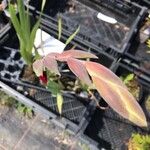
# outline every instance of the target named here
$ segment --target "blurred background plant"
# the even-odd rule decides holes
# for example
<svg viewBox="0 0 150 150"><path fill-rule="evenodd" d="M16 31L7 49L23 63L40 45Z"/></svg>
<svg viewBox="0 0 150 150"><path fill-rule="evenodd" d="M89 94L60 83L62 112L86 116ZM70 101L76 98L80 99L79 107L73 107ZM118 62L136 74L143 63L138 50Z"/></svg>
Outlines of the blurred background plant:
<svg viewBox="0 0 150 150"><path fill-rule="evenodd" d="M150 135L142 135L137 133L133 133L135 134L132 134L132 136L129 141L128 146L128 150L150 150Z"/></svg>
<svg viewBox="0 0 150 150"><path fill-rule="evenodd" d="M22 114L26 117L28 118L32 118L34 115L34 114L33 110L29 107L28 107L23 104L19 102L14 98L6 94L4 91L0 90L0 104L1 106L5 106L11 108L16 108L17 112L21 113Z"/></svg>

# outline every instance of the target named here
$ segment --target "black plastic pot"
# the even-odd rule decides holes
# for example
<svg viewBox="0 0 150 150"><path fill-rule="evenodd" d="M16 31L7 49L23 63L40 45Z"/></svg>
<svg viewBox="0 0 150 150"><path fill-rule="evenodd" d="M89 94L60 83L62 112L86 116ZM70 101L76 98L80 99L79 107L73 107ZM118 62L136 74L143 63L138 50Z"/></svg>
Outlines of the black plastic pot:
<svg viewBox="0 0 150 150"><path fill-rule="evenodd" d="M150 121L150 92L146 92L148 93L145 93L145 99L143 104L143 108L145 112L145 114L146 114L149 121Z"/></svg>
<svg viewBox="0 0 150 150"><path fill-rule="evenodd" d="M96 48L95 49L99 50L103 47L103 51L108 51L108 53L111 48L112 49L116 52L120 53L124 53L130 46L133 38L139 27L141 21L145 15L146 9L136 4L128 3L123 4L123 1L120 6L122 5L122 8L119 8L119 2L111 1L101 1L93 0L95 1L85 0L82 0L78 1L70 1L66 4L66 0L64 5L68 5L65 9L58 14L57 15L55 19L53 19L56 23L57 25L57 17L61 15L63 22L63 27L67 29L67 31L71 32L74 31L80 24L80 31L76 38L77 38L92 45ZM108 23L97 18L98 13L101 13L108 16L116 19L118 23L114 24ZM49 15L51 15L49 12L45 11L43 17L44 19L48 21L49 19ZM55 10L55 7L52 8L48 10ZM55 6L58 5L54 3L53 5ZM33 11L36 11L35 7ZM49 3L51 3L50 0ZM37 14L39 13L38 11Z"/></svg>
<svg viewBox="0 0 150 150"><path fill-rule="evenodd" d="M141 51L143 50L143 55L144 53L143 57L141 53L138 58L136 55L129 53L131 54L127 53L125 54L127 55L124 55L122 60L121 61L124 65L129 67L132 71L133 70L136 75L138 75L138 78L147 86L149 86L150 82L150 64L149 55L150 54L146 53L146 49L142 49L141 50L139 46L139 50Z"/></svg>
<svg viewBox="0 0 150 150"><path fill-rule="evenodd" d="M8 24L9 20L4 13L5 12L0 12L0 31L2 32L6 25Z"/></svg>
<svg viewBox="0 0 150 150"><path fill-rule="evenodd" d="M131 68L125 64L121 63L119 63L118 68L116 68L115 72L117 76L121 77L125 77L125 76L130 74L134 74L135 78L134 76L133 82L132 80L131 83L130 82L129 80L129 88L128 88L128 84L126 85L129 91L132 93L133 96L134 94L135 99L141 104L143 100L143 92L144 92L142 84L139 79L139 76L136 74L135 73L133 68ZM134 87L136 88L136 92L133 91L133 94L132 91L132 87L131 89L130 91L130 84L134 85L132 84L136 84L133 86L134 89Z"/></svg>
<svg viewBox="0 0 150 150"><path fill-rule="evenodd" d="M56 98L52 96L50 92L42 86L33 84L26 82L20 81L20 75L24 67L25 63L22 59L19 53L19 43L14 31L12 28L9 28L5 34L7 36L2 44L0 45L1 49L0 64L1 62L0 79L0 86L9 94L17 98L17 100L33 108L33 110L38 111L45 115L58 125L67 130L75 134L76 134L85 128L90 120L91 116L95 109L95 101L88 100L74 94L64 93L64 101L62 115L59 115L56 102ZM109 68L111 68L114 66L116 59L103 52L98 54L92 47L90 47L93 52L101 58L98 61ZM48 25L46 26L42 21L40 28L53 36L57 38L57 32ZM79 49L87 50L87 45L85 44L80 45L79 42L75 42L78 40L73 40L68 47L72 47L74 44ZM63 33L62 40L63 42L68 36ZM34 91L33 94L28 94L32 91Z"/></svg>
<svg viewBox="0 0 150 150"><path fill-rule="evenodd" d="M9 19L5 16L4 12L1 12L0 15L0 37L1 41L0 39L0 44L4 42L6 38L7 34L6 36L6 31L10 28Z"/></svg>

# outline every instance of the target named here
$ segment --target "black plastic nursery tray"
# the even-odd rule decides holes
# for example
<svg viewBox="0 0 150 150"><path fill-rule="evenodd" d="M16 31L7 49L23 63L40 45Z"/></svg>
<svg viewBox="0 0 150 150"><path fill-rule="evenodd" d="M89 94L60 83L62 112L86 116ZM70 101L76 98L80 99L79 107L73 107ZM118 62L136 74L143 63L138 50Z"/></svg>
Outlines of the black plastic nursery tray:
<svg viewBox="0 0 150 150"><path fill-rule="evenodd" d="M8 29L9 28L10 28L9 20L2 11L1 13L0 11L0 38L4 36L6 32ZM3 43L2 39L0 42L1 43ZM4 39L5 38L3 38L3 39Z"/></svg>
<svg viewBox="0 0 150 150"><path fill-rule="evenodd" d="M150 55L149 51L150 53L150 48L146 45L146 41L145 43L140 43L140 35L138 34L133 42L131 47L125 54L122 58L122 62L134 70L135 73L139 75L139 77L147 83L147 85L150 84Z"/></svg>
<svg viewBox="0 0 150 150"><path fill-rule="evenodd" d="M8 93L17 98L17 100L33 108L33 110L36 110L41 112L51 119L58 125L74 133L75 133L79 132L81 128L85 128L90 119L90 117L95 108L95 102L88 99L85 99L78 96L76 96L72 94L64 94L64 102L62 114L61 116L59 115L57 107L56 100L54 97L52 97L51 93L41 86L25 82L19 80L20 75L25 64L21 57L19 53L19 44L16 36L14 31L10 27L6 33L6 37L8 37L3 40L4 35L1 39L1 40L5 41L2 43L0 47L1 51L0 60L1 65L0 70L0 86ZM103 53L99 53L93 52L96 54L102 59L97 60L107 67L110 68L114 65L115 61L115 59L107 54ZM52 30L43 24L41 24L41 29L45 31L55 37L58 33L53 30ZM77 48L81 49L86 50L87 46L88 45L83 45L81 46L73 40L68 46L69 47L73 46L71 45L76 45ZM67 37L63 36L61 41L65 41Z"/></svg>
<svg viewBox="0 0 150 150"><path fill-rule="evenodd" d="M2 32L4 27L8 24L9 20L8 19L4 13L5 12L0 12L0 31Z"/></svg>
<svg viewBox="0 0 150 150"><path fill-rule="evenodd" d="M148 0L130 0L137 3L143 6L150 8L150 1Z"/></svg>
<svg viewBox="0 0 150 150"><path fill-rule="evenodd" d="M122 150L126 148L126 145L128 141L132 134L133 133L142 133L141 129L124 122L126 120L124 120L113 111L110 109L108 110L103 110L105 111L100 110L96 110L96 111L92 117L92 118L84 133L84 135L82 135L81 139L88 143L89 143L96 149L103 149L101 148L108 149L115 149ZM146 131L145 133L147 133Z"/></svg>
<svg viewBox="0 0 150 150"><path fill-rule="evenodd" d="M96 0L92 1L88 0L71 0L67 1L63 1L65 7L64 7L63 11L58 4L57 8L58 7L56 12L56 7L57 3L52 3L54 2L52 1L47 1L47 2L43 17L46 21L49 16L47 15L54 15L53 11L58 14L55 20L55 21L57 25L57 17L60 15L63 21L63 27L67 29L67 31L73 32L80 24L80 31L76 38L80 38L83 42L87 42L91 44L96 47L97 50L101 49L101 46L107 47L102 51L109 49L107 48L111 48L116 51L120 53L122 53L129 48L133 37L137 31L139 27L141 20L144 18L146 10L145 8L133 3L130 3L118 1L102 0L100 1ZM102 15L105 15L112 18L116 20L116 24L109 23L100 19L97 17L98 13ZM53 7L49 7L52 5L53 4Z"/></svg>
<svg viewBox="0 0 150 150"><path fill-rule="evenodd" d="M145 129L140 128L134 125L130 122L124 119L115 112L110 108L105 109L107 110L103 110L97 109L92 117L92 118L89 124L83 134L81 138L81 139L85 141L94 147L98 149L103 149L101 148L108 149L117 149L119 150L126 149L126 145L128 141L132 134L133 133L145 133L149 134L150 132L149 128ZM116 72L119 77L122 74L120 73L124 73L129 72L127 73L132 73L132 71L125 68L124 69L124 65L120 65ZM143 90L141 87L141 91L139 96L140 102L141 103L142 103L145 95ZM140 83L142 87L142 83L138 82Z"/></svg>

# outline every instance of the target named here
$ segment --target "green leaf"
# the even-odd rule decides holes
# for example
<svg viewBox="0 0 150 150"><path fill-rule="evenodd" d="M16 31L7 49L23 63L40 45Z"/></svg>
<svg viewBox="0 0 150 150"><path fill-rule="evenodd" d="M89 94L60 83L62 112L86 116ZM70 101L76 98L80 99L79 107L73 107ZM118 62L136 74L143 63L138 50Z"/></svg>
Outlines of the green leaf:
<svg viewBox="0 0 150 150"><path fill-rule="evenodd" d="M30 49L32 49L34 45L35 35L36 37L36 32L39 27L40 23L40 21L38 20L32 29L30 36L30 47L29 45Z"/></svg>
<svg viewBox="0 0 150 150"><path fill-rule="evenodd" d="M62 114L62 110L63 102L63 97L61 93L57 93L57 105L59 113Z"/></svg>
<svg viewBox="0 0 150 150"><path fill-rule="evenodd" d="M47 0L42 0L41 12L42 11L43 11L46 1Z"/></svg>
<svg viewBox="0 0 150 150"><path fill-rule="evenodd" d="M9 4L9 10L11 18L12 23L20 39L21 38L22 38L21 26L18 19L16 15L16 12L13 6L14 5Z"/></svg>
<svg viewBox="0 0 150 150"><path fill-rule="evenodd" d="M58 40L60 40L62 32L62 20L60 16L58 19Z"/></svg>
<svg viewBox="0 0 150 150"><path fill-rule="evenodd" d="M19 17L20 22L21 26L21 30L24 31L25 30L26 32L26 22L25 13L25 9L24 5L23 0L17 0L18 7ZM25 31L24 33L26 34Z"/></svg>
<svg viewBox="0 0 150 150"><path fill-rule="evenodd" d="M129 82L130 81L134 79L134 74L128 74L124 79L124 81L123 79L124 84L128 84Z"/></svg>
<svg viewBox="0 0 150 150"><path fill-rule="evenodd" d="M73 40L75 36L76 36L80 29L80 25L76 30L67 40L65 44L66 45L68 45L72 40L72 38Z"/></svg>
<svg viewBox="0 0 150 150"><path fill-rule="evenodd" d="M61 87L57 82L50 80L49 79L47 87L51 92L53 95L56 95L61 92Z"/></svg>

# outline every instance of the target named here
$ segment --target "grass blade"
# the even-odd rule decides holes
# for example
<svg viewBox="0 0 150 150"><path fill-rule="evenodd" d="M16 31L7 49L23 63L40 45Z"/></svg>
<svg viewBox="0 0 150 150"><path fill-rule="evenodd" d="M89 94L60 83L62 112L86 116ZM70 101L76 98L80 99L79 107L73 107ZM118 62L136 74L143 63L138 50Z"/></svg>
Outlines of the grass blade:
<svg viewBox="0 0 150 150"><path fill-rule="evenodd" d="M73 40L75 36L76 36L80 29L80 25L76 30L67 40L65 44L66 45L68 45L72 40L72 38Z"/></svg>
<svg viewBox="0 0 150 150"><path fill-rule="evenodd" d="M60 16L58 19L58 40L60 40L62 32L62 20Z"/></svg>

